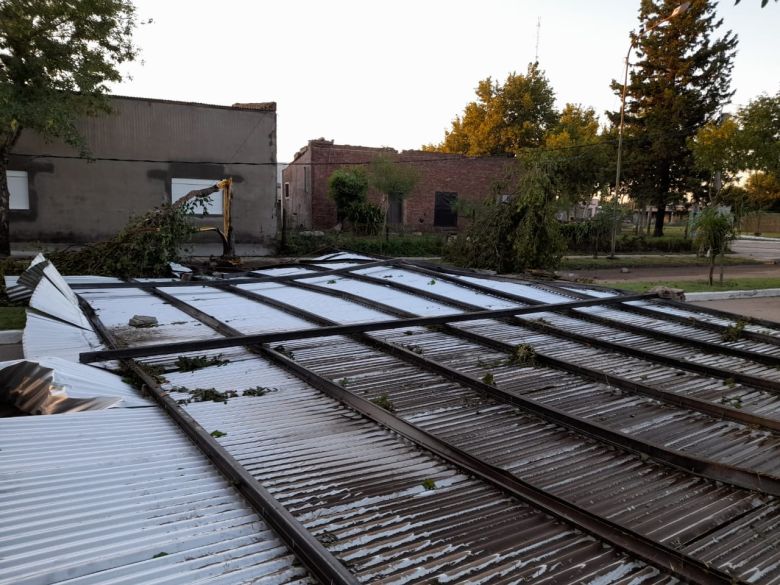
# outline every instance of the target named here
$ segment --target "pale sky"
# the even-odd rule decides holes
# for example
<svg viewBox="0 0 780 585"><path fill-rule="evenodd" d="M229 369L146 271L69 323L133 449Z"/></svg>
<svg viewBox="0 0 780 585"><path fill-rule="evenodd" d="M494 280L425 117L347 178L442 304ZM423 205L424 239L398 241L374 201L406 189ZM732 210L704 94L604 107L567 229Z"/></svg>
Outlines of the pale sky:
<svg viewBox="0 0 780 585"><path fill-rule="evenodd" d="M523 72L535 56L537 19L541 18L539 61L555 91L559 107L570 101L595 108L598 113L619 108L619 100L609 89L610 80L621 77L630 31L637 26L638 0L481 0L477 1L411 0L304 0L288 1L230 0L134 0L141 18L155 21L138 29L135 38L142 51L141 61L125 68L132 78L113 88L117 94L229 105L235 102L277 101L278 161L287 162L309 139L323 137L344 144L410 149L441 140L451 121L473 97L478 80L490 76L502 82L510 71ZM734 105L742 104L762 92L774 93L780 89L780 3L772 2L761 10L759 0L744 0L736 7L733 0L722 0L717 4L724 28L733 30L740 37L733 75Z"/></svg>

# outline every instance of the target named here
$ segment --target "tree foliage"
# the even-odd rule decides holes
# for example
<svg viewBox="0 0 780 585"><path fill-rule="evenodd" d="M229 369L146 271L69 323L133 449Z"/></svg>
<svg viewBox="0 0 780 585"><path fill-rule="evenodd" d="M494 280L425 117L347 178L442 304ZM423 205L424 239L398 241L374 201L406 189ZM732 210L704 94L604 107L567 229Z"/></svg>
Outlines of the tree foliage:
<svg viewBox="0 0 780 585"><path fill-rule="evenodd" d="M476 91L477 99L467 105L462 114L454 119L450 130L446 131L443 142L437 145L427 145L422 149L479 156L515 154L524 148L540 146L548 129L558 121L558 115L554 106L555 95L549 82L537 63L530 63L525 74L510 73L503 85L489 77L479 82Z"/></svg>
<svg viewBox="0 0 780 585"><path fill-rule="evenodd" d="M692 192L697 197L705 194L702 188L702 172L694 166L693 157L688 141L706 123L715 120L722 106L734 95L730 88L731 74L737 39L729 30L719 37L715 36L722 23L715 15L715 3L710 0L692 0L687 10L645 34L632 33L638 58L632 71L627 89L625 129L626 134L624 176L632 197L649 200L662 211L667 203ZM679 4L677 0L642 0L639 13L640 30L652 28L662 20L668 18ZM663 235L663 213L657 213L654 235ZM619 122L619 111L608 114L614 126ZM620 95L622 84L613 81L613 90Z"/></svg>
<svg viewBox="0 0 780 585"><path fill-rule="evenodd" d="M177 260L181 248L197 230L190 221L200 203L195 199L180 205L165 204L140 216L133 217L122 231L111 240L86 246L76 251L56 251L47 255L56 264L59 270L66 274L89 274L113 276L125 278L165 276L169 274L169 262Z"/></svg>
<svg viewBox="0 0 780 585"><path fill-rule="evenodd" d="M537 269L551 269L557 267L565 249L565 244L555 215L558 209L553 167L540 157L519 162L516 172L500 190L507 196L488 199L476 212L473 222L447 248L446 257L459 265L491 269L500 272L520 272L530 268Z"/></svg>
<svg viewBox="0 0 780 585"><path fill-rule="evenodd" d="M695 231L694 244L703 250L707 250L710 258L709 269L709 284L713 285L713 275L716 258L725 254L728 249L729 242L735 238L734 219L732 215L716 207L712 206L701 211L694 221L693 227ZM721 270L720 280L722 284L723 274Z"/></svg>
<svg viewBox="0 0 780 585"><path fill-rule="evenodd" d="M739 109L738 116L741 126L737 141L737 145L741 152L743 158L741 168L758 170L780 176L780 90L774 96L762 95L752 100L745 106Z"/></svg>
<svg viewBox="0 0 780 585"><path fill-rule="evenodd" d="M23 129L35 131L47 139L58 138L86 153L87 146L75 123L80 117L96 115L110 111L105 94L109 83L121 81L120 64L135 59L137 52L131 40L136 23L135 9L130 0L73 0L67 1L35 0L0 0L0 131L0 254L9 254L9 229L8 220L9 196L6 175L9 154Z"/></svg>
<svg viewBox="0 0 780 585"><path fill-rule="evenodd" d="M580 202L589 201L600 188L610 184L612 170L610 151L600 133L598 118L593 108L587 108L574 104L566 104L554 126L549 129L544 138L543 146L548 160L554 161L556 173L555 184L559 201L562 207L567 207Z"/></svg>
<svg viewBox="0 0 780 585"><path fill-rule="evenodd" d="M336 204L339 221L343 220L349 213L351 207L365 202L367 195L369 184L368 176L363 168L359 167L349 167L337 169L328 177L328 195L333 199Z"/></svg>

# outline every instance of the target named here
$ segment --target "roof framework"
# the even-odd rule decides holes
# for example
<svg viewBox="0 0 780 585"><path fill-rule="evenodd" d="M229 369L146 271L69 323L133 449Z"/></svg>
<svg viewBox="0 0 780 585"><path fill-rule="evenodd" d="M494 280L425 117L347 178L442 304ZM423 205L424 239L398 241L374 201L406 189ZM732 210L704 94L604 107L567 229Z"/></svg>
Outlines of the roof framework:
<svg viewBox="0 0 780 585"><path fill-rule="evenodd" d="M603 583L644 582L775 583L780 562L780 457L780 326L762 322L747 323L736 342L720 338L740 318L641 295L624 296L561 283L524 282L394 260L336 256L303 264L281 265L225 281L80 284L82 307L110 349L81 353L81 362L122 359L142 377L156 399L247 498L258 484L304 529L294 537L328 549L320 559L302 553L301 560L313 573L330 563L337 582L400 580L427 582L436 576L496 583L519 578L541 579L524 546L532 534L546 534L534 550L550 572L542 577L554 583L579 583L598 576ZM121 305L150 306L149 298L165 305L176 323L161 329L192 331L191 341L177 342L154 336L128 343L112 315ZM231 388L250 383L270 384L282 381L263 398L234 398L227 403L185 403L194 388ZM175 370L178 355L216 356L219 349L227 349L232 363L188 373ZM160 386L143 364L165 366L170 383ZM410 487L431 476L437 488L422 496ZM206 430L215 424L229 432L217 442Z"/></svg>

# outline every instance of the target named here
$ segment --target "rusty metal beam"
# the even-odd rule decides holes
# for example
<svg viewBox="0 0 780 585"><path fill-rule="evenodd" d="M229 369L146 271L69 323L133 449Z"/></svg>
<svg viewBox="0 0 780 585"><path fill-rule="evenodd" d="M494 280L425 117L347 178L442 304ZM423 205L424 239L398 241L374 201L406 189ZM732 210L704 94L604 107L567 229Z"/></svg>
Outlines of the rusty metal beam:
<svg viewBox="0 0 780 585"><path fill-rule="evenodd" d="M269 523L292 552L320 583L327 584L356 585L360 582L280 503L192 417L165 392L159 386L154 377L132 360L126 360L122 364L142 380L151 396L224 476L242 495L257 513ZM101 321L92 307L86 300L79 296L80 306L98 335L110 347L117 347L117 340Z"/></svg>
<svg viewBox="0 0 780 585"><path fill-rule="evenodd" d="M497 318L518 314L538 313L540 309L535 307L495 310L488 310L466 313L404 319L394 319L369 323L316 328L302 330L229 337L221 339L212 339L151 345L142 347L88 352L84 352L79 355L80 363L86 363L117 359L122 359L233 347L250 344L265 343L297 339L323 337L331 335L348 335L354 333L419 326ZM603 299L592 299L566 304L572 307L592 306L615 303L625 299L638 300L649 298L654 295L641 294L617 298ZM232 285L213 282L210 286L223 287ZM544 307L555 307L555 305L547 305Z"/></svg>
<svg viewBox="0 0 780 585"><path fill-rule="evenodd" d="M376 423L390 429L421 447L512 496L590 534L614 547L683 579L703 583L733 583L731 576L698 560L583 509L526 482L505 470L489 464L472 455L397 417L369 401L356 395L264 345L250 344L248 348L277 364L329 397L342 403ZM171 295L158 290L152 292L222 334L236 337L239 332L200 310ZM280 306L285 304L272 300L272 306Z"/></svg>

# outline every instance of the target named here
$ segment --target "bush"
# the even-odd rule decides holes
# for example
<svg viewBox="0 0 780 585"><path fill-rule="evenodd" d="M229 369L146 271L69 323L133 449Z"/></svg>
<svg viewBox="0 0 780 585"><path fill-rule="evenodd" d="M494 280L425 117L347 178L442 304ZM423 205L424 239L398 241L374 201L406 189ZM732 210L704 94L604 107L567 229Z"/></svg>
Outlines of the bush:
<svg viewBox="0 0 780 585"><path fill-rule="evenodd" d="M611 225L607 222L598 222L591 220L586 221L566 223L561 225L561 232L566 241L567 249L570 253L593 253L597 250L604 253L610 252L611 244ZM694 246L692 240L679 236L646 237L643 233L639 235L629 234L621 234L616 241L616 253L690 253L694 251Z"/></svg>
<svg viewBox="0 0 780 585"><path fill-rule="evenodd" d="M367 201L363 201L348 206L345 213L345 217L351 224L356 234L361 235L374 235L378 234L383 222L384 215L380 207Z"/></svg>

